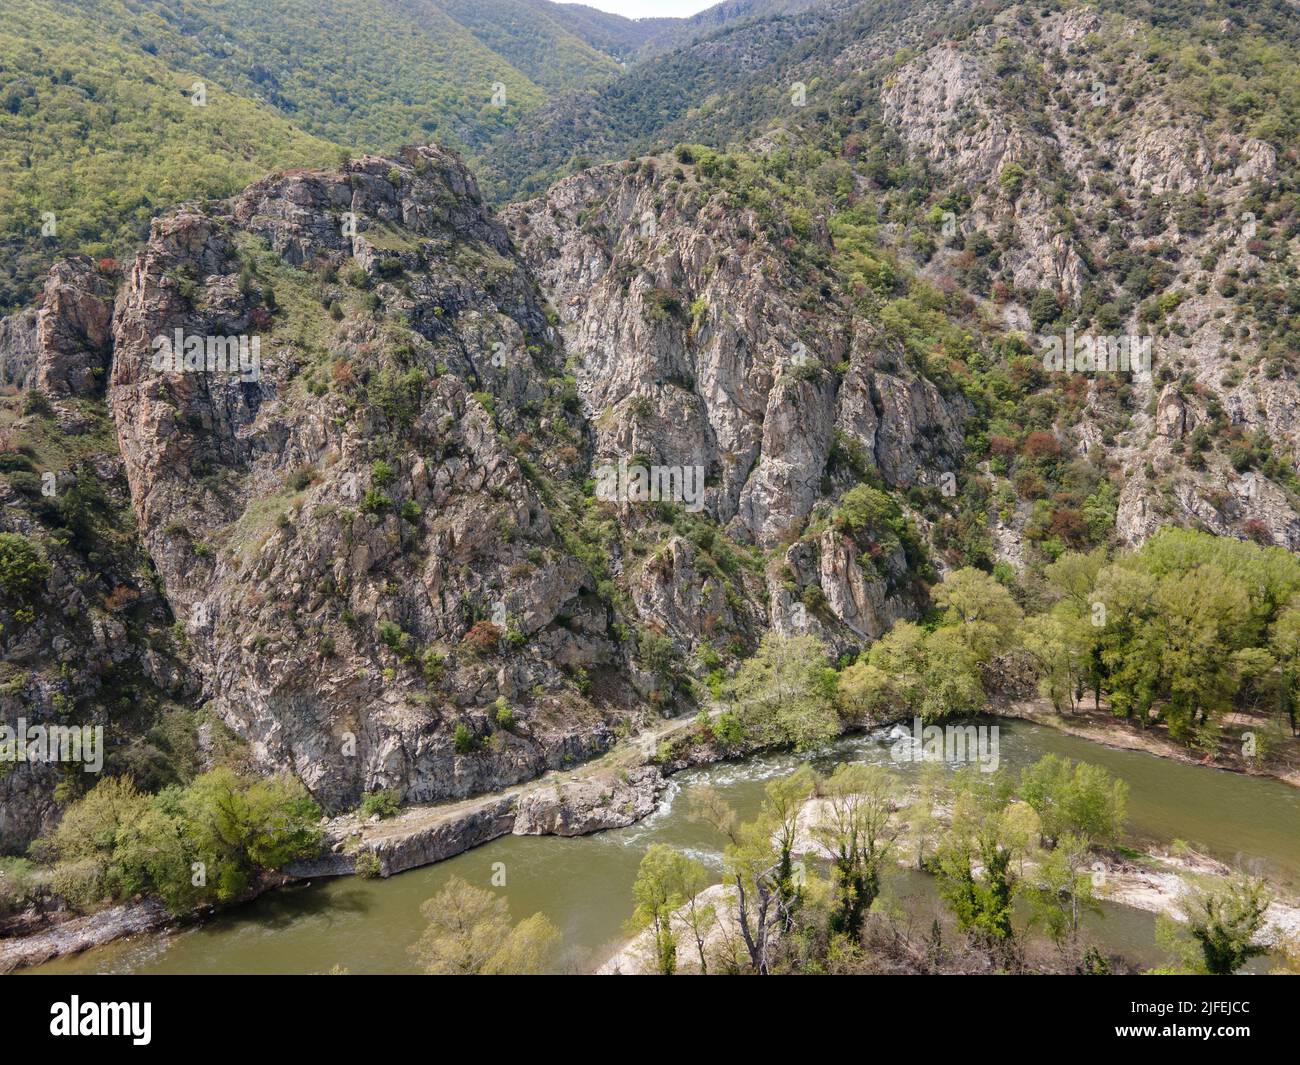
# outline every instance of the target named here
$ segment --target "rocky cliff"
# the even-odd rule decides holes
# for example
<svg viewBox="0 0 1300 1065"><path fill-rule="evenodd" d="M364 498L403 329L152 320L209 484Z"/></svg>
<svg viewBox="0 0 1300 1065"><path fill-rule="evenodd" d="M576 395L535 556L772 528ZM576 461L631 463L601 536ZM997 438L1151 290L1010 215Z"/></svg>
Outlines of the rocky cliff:
<svg viewBox="0 0 1300 1065"><path fill-rule="evenodd" d="M782 98L796 76L808 95L732 151L693 145L584 169L495 214L458 158L436 146L266 177L229 201L182 205L158 216L138 254L123 263L70 258L52 270L39 304L0 322L2 720L106 724L109 768L158 787L220 756L298 774L332 815L379 787L420 802L482 794L591 757L654 716L688 710L769 631L818 634L835 656L853 653L928 605L927 586L948 565L1035 569L1064 549L1138 543L1169 521L1300 548L1300 395L1295 387L1300 219L1295 150L1280 149L1266 122L1238 129L1175 77L1159 30L1106 8L961 5L962 26L930 27L912 3L821 39L829 50L773 73ZM73 766L0 764L3 849L21 851L91 779ZM1056 372L1043 359L1048 340L1098 335L1153 340L1149 373Z"/></svg>
<svg viewBox="0 0 1300 1065"><path fill-rule="evenodd" d="M80 574L91 594L67 591L65 545L25 514L5 527L39 540L52 565L36 617L10 611L5 630L17 715L41 703L32 684L87 648L63 633L74 615L195 713L235 735L256 768L293 770L330 811L350 808L366 790L394 788L409 802L461 797L500 787L597 754L642 714L689 706L695 697L690 662L742 655L766 628L824 631L843 650L858 646L919 606L900 553L878 573L834 530L799 539L810 512L853 480L831 457L849 443L892 485L930 477L960 449L961 404L947 404L924 378L874 369L886 346L848 306L816 297L823 276L796 276L770 242L741 235L753 220L687 184L657 210L654 237L645 219L663 190L636 168L600 168L495 221L461 163L434 147L390 159L366 157L340 171L275 174L226 204L184 206L157 219L140 254L117 270L77 259L55 269L40 308L5 321L5 373L35 405L15 423L15 437L73 435L70 407L81 404L109 435L97 460L121 493L114 506L132 524L130 548L154 570L148 590L108 572ZM593 499L590 478L617 460L703 471L699 508L684 500ZM20 844L47 824L56 767L36 773L45 806L6 836ZM74 672L72 704L111 720L111 698ZM120 632L110 621L125 597L158 631ZM576 226L583 207L599 211L598 236ZM821 588L818 608L804 611L802 592ZM36 808L14 792L9 809Z"/></svg>
<svg viewBox="0 0 1300 1065"><path fill-rule="evenodd" d="M1048 293L1074 316L1077 334L1146 336L1152 345L1150 373L1133 374L1118 406L1106 376L1094 375L1076 420L1055 422L1051 430L1077 455L1098 449L1123 477L1116 523L1120 543L1138 544L1167 521L1297 548L1300 542L1294 469L1300 446L1300 399L1295 386L1295 340L1285 322L1300 308L1294 263L1300 229L1295 216L1296 150L1284 154L1237 121L1215 122L1154 46L1168 43L1143 22L1085 5L1040 14L1015 5L959 42L944 41L912 57L887 79L880 91L881 114L956 207L946 218L951 236L925 266L926 275L939 282L970 282L994 248L988 286L973 285L1012 333L1061 334L1068 318L1029 307L1025 294ZM1214 31L1227 44L1244 32L1242 23L1225 17ZM1280 456L1267 473L1250 452Z"/></svg>

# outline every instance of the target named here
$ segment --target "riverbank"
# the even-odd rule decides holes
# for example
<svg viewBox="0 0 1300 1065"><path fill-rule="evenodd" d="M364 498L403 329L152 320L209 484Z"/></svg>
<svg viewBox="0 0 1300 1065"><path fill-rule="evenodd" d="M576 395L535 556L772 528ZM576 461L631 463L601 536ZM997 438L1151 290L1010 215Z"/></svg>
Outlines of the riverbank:
<svg viewBox="0 0 1300 1065"><path fill-rule="evenodd" d="M364 821L352 814L325 822L326 852L318 861L293 865L277 885L345 877L363 867L368 874L380 877L441 862L504 837L541 835L572 836L638 824L663 805L662 797L671 777L686 770L722 763L741 767L776 754L718 747L693 716L664 722L661 727L623 742L602 757L571 770L555 771L504 791L457 802L403 808L394 818ZM0 941L0 969L32 964L169 926L170 918L148 927L124 922L118 906L93 915L69 919L45 931ZM1130 741L1132 737L1108 727L1110 718L1085 731L1080 721L1069 721L1064 729L1050 716L1022 711L1015 717L1060 734L1115 750L1144 751L1171 763L1198 764L1184 752ZM1154 824L1141 834L1146 842L1196 836L1170 824ZM1131 897L1116 900L1152 912L1150 885L1140 891L1136 884ZM1271 835L1254 839L1255 855L1278 852L1277 825ZM1231 860L1238 836L1228 834L1229 850L1222 834L1207 841ZM1183 784L1161 784L1148 803L1168 794L1184 795ZM178 923L198 923L218 911L207 909ZM1072 756L1087 759L1087 752L1074 751ZM1159 738L1149 733L1137 737L1149 740ZM1185 809L1186 796L1175 805ZM723 765L724 776L735 773Z"/></svg>
<svg viewBox="0 0 1300 1065"><path fill-rule="evenodd" d="M175 914L156 898L139 898L107 906L92 913L77 915L62 915L25 934L0 940L0 975L140 935L156 934L201 922L224 909L245 905L268 892L277 890L296 881L295 877L275 872L268 874L237 899L222 906L208 906L183 914Z"/></svg>
<svg viewBox="0 0 1300 1065"><path fill-rule="evenodd" d="M1091 856L1089 866L1095 900L1183 922L1186 918L1180 903L1191 887L1211 888L1225 884L1235 873L1228 865L1207 855L1176 847L1163 847L1137 857L1120 852L1098 851ZM699 974L704 971L744 971L749 963L743 949L735 885L725 881L710 886L667 916L677 944L677 974ZM647 975L659 971L653 932L647 928L624 939L595 969L596 975ZM1300 941L1300 899L1276 892L1265 914L1265 924L1256 941L1271 948ZM791 852L805 861L829 862L832 857L818 840L818 825L827 815L826 799L808 798L799 814ZM909 836L911 825L903 821L894 848L893 865L910 876L930 879L933 875L917 867L915 840ZM1071 972L1050 942L1040 941L1033 952L1044 972ZM950 811L937 808L933 813L945 825ZM1021 876L1033 875L1034 862L1021 866ZM915 796L910 794L906 803L900 799L896 811L901 813Z"/></svg>
<svg viewBox="0 0 1300 1065"><path fill-rule="evenodd" d="M158 900L141 900L116 905L94 913L71 918L22 936L0 941L0 974L9 973L19 968L35 966L59 957L77 953L134 935L159 932L177 920Z"/></svg>
<svg viewBox="0 0 1300 1065"><path fill-rule="evenodd" d="M49 914L32 930L0 939L0 975L138 935L205 920L215 913L247 903L267 891L317 878L356 875L384 877L441 861L508 834L574 836L635 824L654 811L667 785L663 772L648 762L660 741L695 723L694 718L674 720L575 769L552 772L500 792L449 803L408 806L391 818L362 820L355 812L324 821L322 856L289 864L235 902L174 915L155 899L132 900L83 915Z"/></svg>
<svg viewBox="0 0 1300 1065"><path fill-rule="evenodd" d="M992 711L994 715L1033 722L1096 743L1127 750L1142 751L1165 759L1247 775L1272 778L1300 789L1300 740L1290 740L1276 762L1266 765L1253 764L1241 754L1244 734L1259 726L1258 720L1242 713L1225 715L1224 727L1228 733L1218 755L1211 757L1202 755L1171 739L1163 728L1156 726L1142 729L1111 714L1107 708L1081 708L1068 715L1057 713L1046 699L1000 702Z"/></svg>

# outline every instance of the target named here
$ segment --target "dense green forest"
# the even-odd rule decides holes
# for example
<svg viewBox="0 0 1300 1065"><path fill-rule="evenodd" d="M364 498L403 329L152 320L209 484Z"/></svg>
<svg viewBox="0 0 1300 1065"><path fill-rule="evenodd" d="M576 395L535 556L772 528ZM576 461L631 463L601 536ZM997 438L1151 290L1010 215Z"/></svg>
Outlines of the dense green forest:
<svg viewBox="0 0 1300 1065"><path fill-rule="evenodd" d="M146 235L150 220L167 206L187 199L225 197L274 168L335 161L339 151L324 140L311 136L274 111L214 83L207 86L205 107L193 104L195 71L170 66L147 51L131 49L105 38L99 25L45 0L13 0L0 24L0 240L7 252L0 276L0 309L29 302L40 282L40 274L55 257L81 250L97 258L125 254Z"/></svg>

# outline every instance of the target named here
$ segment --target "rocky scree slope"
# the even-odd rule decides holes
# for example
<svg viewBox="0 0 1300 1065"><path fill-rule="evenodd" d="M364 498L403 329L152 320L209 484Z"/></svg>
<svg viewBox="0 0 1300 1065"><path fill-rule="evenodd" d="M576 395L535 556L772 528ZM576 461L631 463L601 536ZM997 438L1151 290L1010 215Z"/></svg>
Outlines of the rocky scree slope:
<svg viewBox="0 0 1300 1065"><path fill-rule="evenodd" d="M924 266L924 275L941 286L966 285L1007 332L1027 335L1037 352L1042 337L1065 333L1151 337L1153 371L1124 380L1094 374L1075 417L1049 426L1068 454L1097 456L1122 482L1115 529L1120 543L1136 545L1168 522L1300 548L1300 501L1294 463L1300 451L1300 397L1295 384L1297 345L1286 324L1300 309L1295 266L1300 255L1296 151L1283 152L1238 123L1208 120L1192 86L1180 81L1162 50L1167 41L1140 21L1086 7L1035 15L1018 5L966 37L927 49L894 70L880 86L881 118L929 173L957 231ZM1243 31L1230 17L1219 26L1225 39Z"/></svg>

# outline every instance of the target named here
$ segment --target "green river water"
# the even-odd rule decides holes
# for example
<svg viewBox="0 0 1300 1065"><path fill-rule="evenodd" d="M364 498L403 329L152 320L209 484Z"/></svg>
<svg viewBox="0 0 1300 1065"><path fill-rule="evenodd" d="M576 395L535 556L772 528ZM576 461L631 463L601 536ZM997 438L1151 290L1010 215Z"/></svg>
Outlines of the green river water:
<svg viewBox="0 0 1300 1065"><path fill-rule="evenodd" d="M635 826L577 838L508 836L438 864L382 880L326 879L276 892L178 934L138 937L40 966L39 973L320 973L338 964L353 974L418 972L408 951L423 929L420 905L454 875L490 887L494 871L504 868L506 883L501 889L516 918L542 910L557 926L563 936L552 967L561 972L590 971L614 951L631 910L631 889L642 853L653 843L666 843L689 852L721 875L720 839L709 828L688 819L689 791L707 783L722 792L744 818L756 813L767 779L793 771L800 759L778 754L676 774L658 812ZM1270 779L1249 777L1165 760L1144 753L1112 749L1026 722L999 721L1001 764L1016 770L1050 752L1102 765L1129 783L1129 833L1134 846L1180 839L1225 860L1257 869L1277 883L1300 889L1300 790ZM1166 960L1154 943L1155 917L1148 913L1108 904L1103 917L1089 919L1087 939L1145 966ZM900 869L889 875L881 904L891 905L926 929L936 904L933 883L928 876ZM881 734L846 738L811 761L822 772L842 761L872 761L910 777L919 767L895 765L889 757L889 740Z"/></svg>

